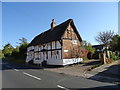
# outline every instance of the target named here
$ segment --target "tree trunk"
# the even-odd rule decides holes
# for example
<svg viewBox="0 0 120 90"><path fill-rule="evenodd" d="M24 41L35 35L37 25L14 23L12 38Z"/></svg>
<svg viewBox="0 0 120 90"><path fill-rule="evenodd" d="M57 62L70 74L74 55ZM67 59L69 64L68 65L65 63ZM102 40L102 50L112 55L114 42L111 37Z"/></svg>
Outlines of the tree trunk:
<svg viewBox="0 0 120 90"><path fill-rule="evenodd" d="M104 50L103 57L103 63L106 64L106 54Z"/></svg>
<svg viewBox="0 0 120 90"><path fill-rule="evenodd" d="M107 49L107 54L109 60L110 58L110 54L108 50Z"/></svg>

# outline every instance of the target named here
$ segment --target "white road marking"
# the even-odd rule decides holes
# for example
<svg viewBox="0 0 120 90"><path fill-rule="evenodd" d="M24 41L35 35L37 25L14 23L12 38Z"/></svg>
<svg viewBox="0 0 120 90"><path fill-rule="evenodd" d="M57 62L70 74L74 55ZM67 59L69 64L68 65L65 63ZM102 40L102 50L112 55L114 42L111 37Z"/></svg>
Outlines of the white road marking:
<svg viewBox="0 0 120 90"><path fill-rule="evenodd" d="M36 79L41 80L41 78L39 78L28 73L24 72L22 73L28 76L32 77Z"/></svg>
<svg viewBox="0 0 120 90"><path fill-rule="evenodd" d="M58 85L56 86L65 90L70 90L60 85Z"/></svg>
<svg viewBox="0 0 120 90"><path fill-rule="evenodd" d="M14 69L16 71L20 71L18 69Z"/></svg>

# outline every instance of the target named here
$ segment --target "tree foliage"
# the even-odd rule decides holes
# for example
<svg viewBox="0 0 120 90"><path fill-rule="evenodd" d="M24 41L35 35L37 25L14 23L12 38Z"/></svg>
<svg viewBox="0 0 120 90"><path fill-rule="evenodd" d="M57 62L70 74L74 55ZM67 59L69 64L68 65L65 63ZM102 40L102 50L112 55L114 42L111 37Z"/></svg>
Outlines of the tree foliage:
<svg viewBox="0 0 120 90"><path fill-rule="evenodd" d="M26 55L28 43L25 43L23 44L19 47L19 53L21 56L21 58L22 56L24 60Z"/></svg>
<svg viewBox="0 0 120 90"><path fill-rule="evenodd" d="M88 41L83 41L82 44L82 48L84 49L84 53L86 53L85 56L86 59L91 59L92 58L92 54L96 51L95 50L92 46L91 43L86 42ZM87 50L87 51L86 52L86 50Z"/></svg>
<svg viewBox="0 0 120 90"><path fill-rule="evenodd" d="M21 42L16 42L21 45L27 43L27 39L23 37L18 40Z"/></svg>
<svg viewBox="0 0 120 90"><path fill-rule="evenodd" d="M3 53L6 59L11 59L11 58L15 60L21 60L19 59L24 60L25 60L27 48L28 42L27 44L27 39L26 38L22 38L18 40L20 41L19 46L14 47L9 43L4 46L2 52L3 50ZM0 55L1 57L1 53Z"/></svg>
<svg viewBox="0 0 120 90"><path fill-rule="evenodd" d="M1 48L0 50L0 59L4 57L4 53L3 55Z"/></svg>
<svg viewBox="0 0 120 90"><path fill-rule="evenodd" d="M113 58L117 57L120 58L120 36L118 35L114 35L111 42L110 43L110 48L112 52L115 52L113 54L115 55L112 55L112 59Z"/></svg>
<svg viewBox="0 0 120 90"><path fill-rule="evenodd" d="M119 35L115 35L114 37L113 35L112 41L110 43L111 50L115 52L115 51L119 51L120 53L120 36Z"/></svg>
<svg viewBox="0 0 120 90"><path fill-rule="evenodd" d="M14 48L13 47L10 43L7 43L4 47L3 52L5 57L6 57L11 55Z"/></svg>
<svg viewBox="0 0 120 90"><path fill-rule="evenodd" d="M89 51L87 52L92 52L92 54L95 50L94 47L93 49L91 43L86 42L88 41L83 41L82 43L82 47L87 50Z"/></svg>

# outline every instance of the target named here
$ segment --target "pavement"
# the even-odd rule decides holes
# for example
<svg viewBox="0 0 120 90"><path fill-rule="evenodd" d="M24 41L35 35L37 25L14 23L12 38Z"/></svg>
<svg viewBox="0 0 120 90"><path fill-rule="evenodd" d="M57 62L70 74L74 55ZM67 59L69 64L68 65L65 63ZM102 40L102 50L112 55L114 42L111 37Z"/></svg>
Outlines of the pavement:
<svg viewBox="0 0 120 90"><path fill-rule="evenodd" d="M100 81L103 82L107 82L111 83L120 84L120 60L118 60L114 62L109 64L105 64L100 66L96 68L91 71L86 71L86 76L89 76L87 78L94 80Z"/></svg>
<svg viewBox="0 0 120 90"><path fill-rule="evenodd" d="M59 73L62 73L75 76L79 76L90 79L103 82L107 82L116 84L120 84L120 77L119 79L120 75L120 60L114 62L110 64L108 64L102 65L96 68L91 71L88 71L91 67L99 63L99 60L90 60L90 61L85 63L76 65L68 66L57 68L48 68L44 70L46 70Z"/></svg>
<svg viewBox="0 0 120 90"><path fill-rule="evenodd" d="M105 83L88 79L84 78L79 76L80 77L65 74L61 73L59 73L53 72L38 68L31 68L24 66L16 64L8 63L10 62L2 61L0 59L0 65L2 65L2 90L7 90L11 88L12 88L11 90L17 89L15 88L20 88L21 90L28 89L36 88L40 89L40 90L44 88L48 89L53 88L51 89L66 90L75 90L90 89L95 90L101 88L112 88L117 90L119 87L118 85L109 83Z"/></svg>

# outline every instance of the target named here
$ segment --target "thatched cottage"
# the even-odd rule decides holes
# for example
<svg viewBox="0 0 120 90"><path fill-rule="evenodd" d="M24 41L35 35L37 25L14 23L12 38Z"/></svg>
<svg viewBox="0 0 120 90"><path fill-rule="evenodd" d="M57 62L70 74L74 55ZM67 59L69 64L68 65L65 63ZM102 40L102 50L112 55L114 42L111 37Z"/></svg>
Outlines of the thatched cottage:
<svg viewBox="0 0 120 90"><path fill-rule="evenodd" d="M44 32L43 32L34 38L28 46L27 51L26 63L33 62L35 64L42 64L43 62L49 65L66 65L71 64L78 63L82 61L82 57L81 59L79 51L78 49L81 45L82 39L79 33L76 28L74 23L72 19L70 19L58 25L56 25L55 21L54 23L54 19L53 19L51 24L51 28L48 30Z"/></svg>

